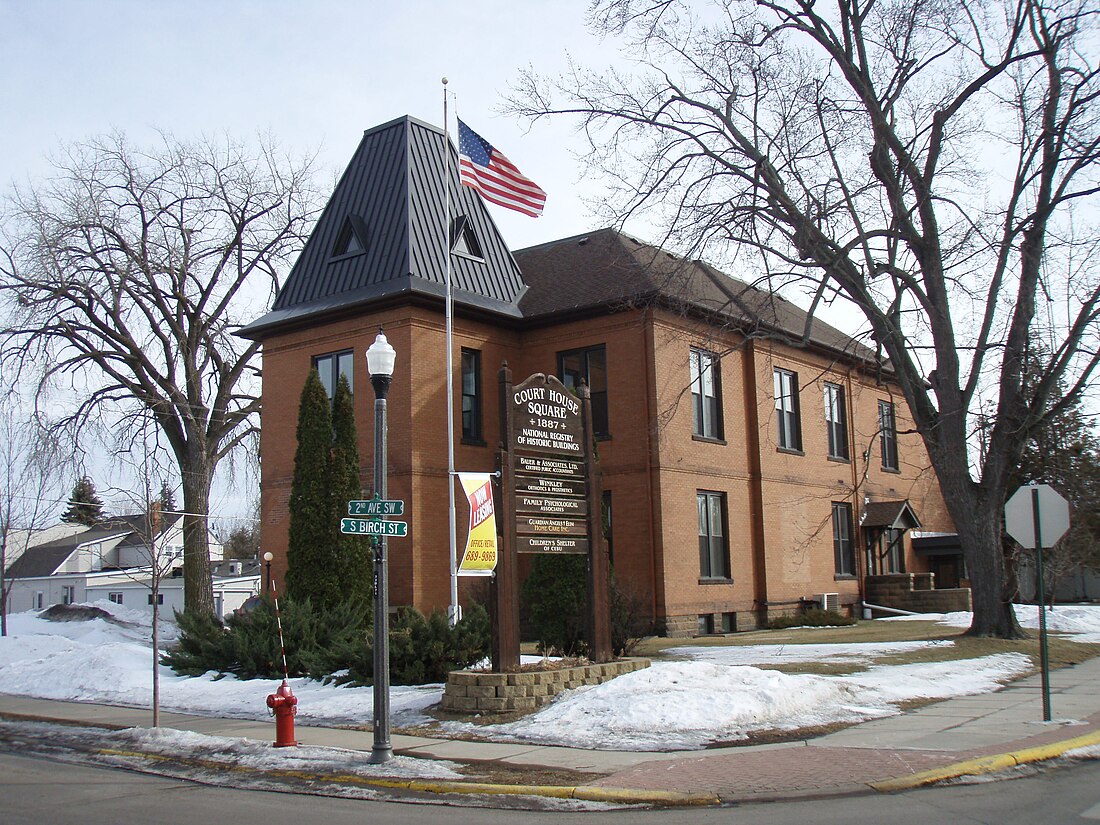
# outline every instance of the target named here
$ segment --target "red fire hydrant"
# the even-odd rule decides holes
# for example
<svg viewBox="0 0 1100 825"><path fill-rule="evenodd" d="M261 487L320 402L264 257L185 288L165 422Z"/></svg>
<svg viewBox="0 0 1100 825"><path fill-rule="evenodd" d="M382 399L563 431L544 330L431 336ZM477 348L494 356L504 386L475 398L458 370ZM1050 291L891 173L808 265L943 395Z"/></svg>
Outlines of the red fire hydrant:
<svg viewBox="0 0 1100 825"><path fill-rule="evenodd" d="M285 678L275 693L268 696L266 702L276 720L276 740L273 747L294 747L298 744L295 738L294 727L294 718L296 711L297 700Z"/></svg>

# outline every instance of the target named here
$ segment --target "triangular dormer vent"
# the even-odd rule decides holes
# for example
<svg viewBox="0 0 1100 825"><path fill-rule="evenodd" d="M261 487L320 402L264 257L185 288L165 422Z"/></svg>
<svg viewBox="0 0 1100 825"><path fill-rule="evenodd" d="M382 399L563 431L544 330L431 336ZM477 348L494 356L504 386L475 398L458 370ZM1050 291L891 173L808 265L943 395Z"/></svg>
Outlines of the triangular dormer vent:
<svg viewBox="0 0 1100 825"><path fill-rule="evenodd" d="M473 228L465 215L456 217L452 227L452 252L467 257L483 260L484 254L475 234Z"/></svg>
<svg viewBox="0 0 1100 825"><path fill-rule="evenodd" d="M334 245L332 253L332 257L348 256L363 253L367 246L367 234L366 227L361 217L357 215L349 215L345 220Z"/></svg>

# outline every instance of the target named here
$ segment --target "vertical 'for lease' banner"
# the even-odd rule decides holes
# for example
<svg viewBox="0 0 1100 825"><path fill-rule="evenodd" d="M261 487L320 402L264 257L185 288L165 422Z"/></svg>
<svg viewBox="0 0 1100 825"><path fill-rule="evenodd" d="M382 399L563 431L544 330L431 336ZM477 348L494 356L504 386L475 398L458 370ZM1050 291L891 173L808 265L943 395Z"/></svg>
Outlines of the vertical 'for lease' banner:
<svg viewBox="0 0 1100 825"><path fill-rule="evenodd" d="M468 499L470 507L470 524L467 544L458 571L458 575L492 575L497 563L497 532L491 483L492 475L485 473L459 473L458 477Z"/></svg>

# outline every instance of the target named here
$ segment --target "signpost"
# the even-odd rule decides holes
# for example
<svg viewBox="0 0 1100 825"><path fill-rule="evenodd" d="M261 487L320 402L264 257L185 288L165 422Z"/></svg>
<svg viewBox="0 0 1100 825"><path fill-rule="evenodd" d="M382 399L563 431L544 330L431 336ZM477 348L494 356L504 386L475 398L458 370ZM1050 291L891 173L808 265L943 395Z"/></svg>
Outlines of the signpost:
<svg viewBox="0 0 1100 825"><path fill-rule="evenodd" d="M379 519L365 519L343 518L341 522L341 533L347 534L394 537L407 537L408 531L408 523L401 521L386 521Z"/></svg>
<svg viewBox="0 0 1100 825"><path fill-rule="evenodd" d="M1069 527L1070 518L1069 505L1064 497L1047 484L1032 483L1019 488L1007 501L1005 507L1005 523L1008 534L1024 547L1036 551L1037 582L1039 607L1042 690L1044 721L1051 721L1050 695L1043 554L1044 545L1051 548L1065 533Z"/></svg>
<svg viewBox="0 0 1100 825"><path fill-rule="evenodd" d="M404 500L385 500L377 499L348 501L348 514L354 516L399 516L404 514Z"/></svg>
<svg viewBox="0 0 1100 825"><path fill-rule="evenodd" d="M597 662L611 659L610 610L608 595L609 564L602 534L600 481L593 445L590 394L583 383L570 390L555 376L536 373L514 387L506 364L500 370L503 449L500 460L502 474L503 548L493 588L496 619L492 659L495 670L510 671L519 667L517 553L582 554L589 556L588 575L589 610L588 627L590 657Z"/></svg>

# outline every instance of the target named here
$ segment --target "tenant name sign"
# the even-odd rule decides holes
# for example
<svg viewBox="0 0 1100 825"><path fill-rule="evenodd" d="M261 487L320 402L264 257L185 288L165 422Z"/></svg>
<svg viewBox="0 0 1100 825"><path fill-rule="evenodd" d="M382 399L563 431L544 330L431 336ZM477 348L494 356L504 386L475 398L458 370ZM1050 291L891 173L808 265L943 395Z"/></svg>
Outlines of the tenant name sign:
<svg viewBox="0 0 1100 825"><path fill-rule="evenodd" d="M514 436L512 448L515 459L515 499L517 551L523 553L587 553L589 548L588 527L588 506L585 483L588 452L584 439L581 402L555 377L536 374L514 388L511 400Z"/></svg>

